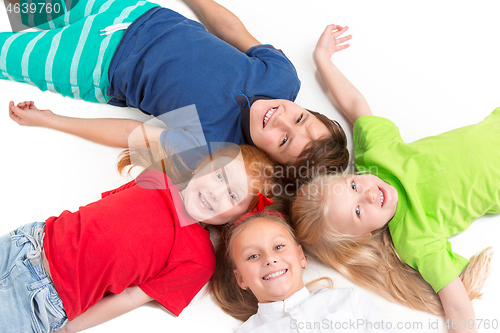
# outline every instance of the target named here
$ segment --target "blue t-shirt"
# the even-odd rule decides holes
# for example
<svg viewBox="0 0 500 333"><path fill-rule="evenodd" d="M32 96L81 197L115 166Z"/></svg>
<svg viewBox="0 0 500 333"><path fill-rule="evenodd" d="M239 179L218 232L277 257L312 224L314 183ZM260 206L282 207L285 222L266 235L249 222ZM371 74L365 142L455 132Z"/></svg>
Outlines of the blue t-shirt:
<svg viewBox="0 0 500 333"><path fill-rule="evenodd" d="M108 103L117 106L130 106L157 117L163 113L195 104L206 142L252 143L251 138L246 138L241 127L249 127L242 119L242 112L248 112L253 97L258 95L274 99L295 100L301 86L295 68L282 52L269 45L260 45L250 48L245 54L207 31L203 25L166 8L157 7L148 11L130 26L122 39L109 68L110 86L107 94L113 96ZM244 119L248 122L248 114Z"/></svg>

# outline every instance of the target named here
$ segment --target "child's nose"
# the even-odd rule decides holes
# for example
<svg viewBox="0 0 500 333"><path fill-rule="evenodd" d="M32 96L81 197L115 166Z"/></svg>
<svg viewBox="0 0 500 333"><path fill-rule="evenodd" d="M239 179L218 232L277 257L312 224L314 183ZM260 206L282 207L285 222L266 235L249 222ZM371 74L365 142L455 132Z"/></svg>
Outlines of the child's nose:
<svg viewBox="0 0 500 333"><path fill-rule="evenodd" d="M277 263L277 258L272 254L266 254L265 256L265 260L266 266L272 265Z"/></svg>
<svg viewBox="0 0 500 333"><path fill-rule="evenodd" d="M288 123L285 115L281 112L275 115L276 118L273 124L274 127L283 128L281 129L287 130L290 128L290 124Z"/></svg>
<svg viewBox="0 0 500 333"><path fill-rule="evenodd" d="M219 201L226 190L225 183L223 187L222 185L220 186L212 187L209 192L212 197L214 201Z"/></svg>
<svg viewBox="0 0 500 333"><path fill-rule="evenodd" d="M365 197L368 203L373 204L375 201L375 193L373 189L369 189L365 191Z"/></svg>

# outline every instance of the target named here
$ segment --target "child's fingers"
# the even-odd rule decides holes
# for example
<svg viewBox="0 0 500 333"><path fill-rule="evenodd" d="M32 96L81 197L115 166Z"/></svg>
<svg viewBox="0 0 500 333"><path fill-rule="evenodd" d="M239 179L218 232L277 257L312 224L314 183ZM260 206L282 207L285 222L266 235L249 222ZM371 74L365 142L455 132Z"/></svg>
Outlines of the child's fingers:
<svg viewBox="0 0 500 333"><path fill-rule="evenodd" d="M336 47L336 51L339 51L347 48L351 45L349 44L346 44L342 45L337 45Z"/></svg>
<svg viewBox="0 0 500 333"><path fill-rule="evenodd" d="M329 24L327 27L327 29L332 30L338 30L342 29L342 26L335 24Z"/></svg>
<svg viewBox="0 0 500 333"><path fill-rule="evenodd" d="M17 104L17 107L21 109L28 109L30 105L29 103L31 102L23 101L25 102L21 102Z"/></svg>
<svg viewBox="0 0 500 333"><path fill-rule="evenodd" d="M335 39L336 38L341 35L345 33L348 29L348 26L343 27L343 29L341 26L337 26L340 28L336 30L338 31L332 33L332 35Z"/></svg>
<svg viewBox="0 0 500 333"><path fill-rule="evenodd" d="M32 108L34 106L34 102L32 101L25 101L25 104L27 108Z"/></svg>
<svg viewBox="0 0 500 333"><path fill-rule="evenodd" d="M20 108L17 106L16 106L12 103L13 104L9 103L9 109L10 113L14 113L15 114L21 110L21 108Z"/></svg>
<svg viewBox="0 0 500 333"><path fill-rule="evenodd" d="M329 35L341 29L342 27L338 25L334 24L327 25L324 31L323 34L327 34Z"/></svg>
<svg viewBox="0 0 500 333"><path fill-rule="evenodd" d="M323 32L321 36L328 36L332 34L332 32L336 30L335 25L336 24L331 24L327 26L326 27Z"/></svg>
<svg viewBox="0 0 500 333"><path fill-rule="evenodd" d="M14 116L15 114L13 110L14 106L15 108L14 104L15 105L13 101L10 101L9 104L9 115L12 119L13 114Z"/></svg>
<svg viewBox="0 0 500 333"><path fill-rule="evenodd" d="M348 35L350 36L340 37L342 38L336 38L335 40L336 44L341 44L351 39L352 37L352 35Z"/></svg>
<svg viewBox="0 0 500 333"><path fill-rule="evenodd" d="M26 101L18 103L18 105L17 106L21 108L26 107L31 107L29 106L34 104L33 103L32 101Z"/></svg>
<svg viewBox="0 0 500 333"><path fill-rule="evenodd" d="M15 106L13 102L10 102L9 105L9 117L14 121L19 124L21 120L22 122L22 118L17 115L19 114L15 113L20 111L20 109L16 106Z"/></svg>
<svg viewBox="0 0 500 333"><path fill-rule="evenodd" d="M28 102L30 103L29 108L32 109L37 109L33 101Z"/></svg>

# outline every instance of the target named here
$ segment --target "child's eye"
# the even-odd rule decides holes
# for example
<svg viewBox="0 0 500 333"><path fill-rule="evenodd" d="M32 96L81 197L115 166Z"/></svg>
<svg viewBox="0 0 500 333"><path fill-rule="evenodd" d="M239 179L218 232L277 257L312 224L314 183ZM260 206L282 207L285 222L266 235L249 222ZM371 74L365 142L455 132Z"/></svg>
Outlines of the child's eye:
<svg viewBox="0 0 500 333"><path fill-rule="evenodd" d="M247 260L251 260L256 258L259 256L257 254L254 254L250 255L247 259Z"/></svg>
<svg viewBox="0 0 500 333"><path fill-rule="evenodd" d="M359 217L360 215L360 211L359 207L360 206L356 207L355 211L357 216Z"/></svg>
<svg viewBox="0 0 500 333"><path fill-rule="evenodd" d="M351 183L352 190L353 189L355 192L356 190L356 185L354 181Z"/></svg>
<svg viewBox="0 0 500 333"><path fill-rule="evenodd" d="M278 245L273 249L275 250L279 250L283 248L285 246L281 244L279 245Z"/></svg>
<svg viewBox="0 0 500 333"><path fill-rule="evenodd" d="M303 116L303 114L299 117L298 117L295 123L297 124L298 123L302 120Z"/></svg>
<svg viewBox="0 0 500 333"><path fill-rule="evenodd" d="M236 194L229 192L229 194L231 198L233 201L237 201L238 198Z"/></svg>
<svg viewBox="0 0 500 333"><path fill-rule="evenodd" d="M285 136L285 139L284 137L281 143L280 146L283 146L288 140L288 136Z"/></svg>
<svg viewBox="0 0 500 333"><path fill-rule="evenodd" d="M220 169L216 171L215 172L216 176L221 183L223 181L223 177L221 172Z"/></svg>

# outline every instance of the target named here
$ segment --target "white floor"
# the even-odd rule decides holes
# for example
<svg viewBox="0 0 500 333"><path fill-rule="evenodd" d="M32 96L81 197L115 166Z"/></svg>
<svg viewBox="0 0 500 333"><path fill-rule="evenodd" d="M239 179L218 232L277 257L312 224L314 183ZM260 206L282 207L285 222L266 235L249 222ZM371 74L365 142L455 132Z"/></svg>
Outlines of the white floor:
<svg viewBox="0 0 500 333"><path fill-rule="evenodd" d="M353 36L350 48L334 56L336 64L364 94L376 115L387 117L398 125L404 139L410 141L480 121L500 104L500 26L497 19L500 6L495 0L477 2L453 1L435 1L403 2L394 0L382 1L346 1L324 0L306 1L290 0L268 0L238 1L220 0L222 4L238 15L257 39L282 49L295 65L302 81L302 88L297 100L299 104L339 120L352 139L351 127L335 106L314 66L311 55L317 39L327 24L348 25ZM0 227L1 235L25 223L44 220L50 216L60 214L64 209L77 210L79 206L100 199L100 193L125 183L129 179L118 174L115 166L120 150L99 145L47 129L20 127L8 118L8 101L34 100L39 108L48 108L59 114L84 117L119 117L149 120L138 111L77 101L23 84L0 80L0 106L3 110L0 123L2 191L1 210L5 215ZM232 332L240 323L220 311L210 298L200 294L178 319L157 306L145 306L110 322L89 330L89 332ZM467 258L487 246L497 246L500 229L500 215L478 219L465 233L452 238L453 250ZM403 328L399 332L443 332L440 318L401 307L374 296L376 302L394 324ZM500 254L493 259L493 270L481 300L474 303L477 318L484 320L480 332L499 332L490 326L500 321L498 301L500 297ZM337 288L353 285L334 272L316 264L310 264L305 272L306 281L325 274L334 278ZM179 0L161 0L160 5L173 8L192 18L194 14ZM4 10L0 6L0 31L11 31ZM440 328L433 328L438 321Z"/></svg>

